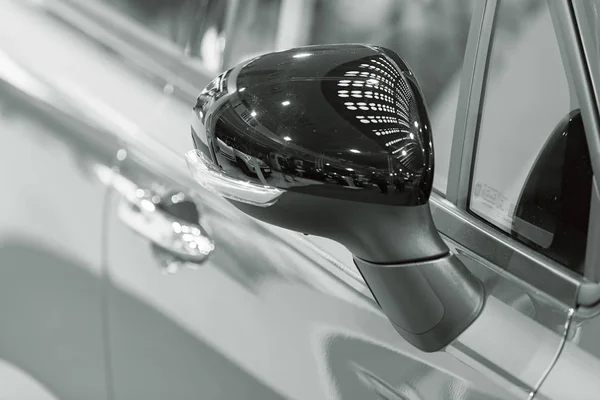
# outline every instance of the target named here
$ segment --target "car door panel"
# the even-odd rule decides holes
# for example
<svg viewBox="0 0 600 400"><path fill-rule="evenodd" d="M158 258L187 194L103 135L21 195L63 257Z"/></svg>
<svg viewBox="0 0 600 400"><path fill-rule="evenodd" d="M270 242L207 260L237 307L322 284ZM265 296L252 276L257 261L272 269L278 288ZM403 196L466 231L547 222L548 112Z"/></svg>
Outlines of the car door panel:
<svg viewBox="0 0 600 400"><path fill-rule="evenodd" d="M399 398L412 390L425 398L450 398L453 388L469 398L513 398L500 386L445 353L422 353L415 350L398 336L370 297L356 290L347 283L356 279L321 256L300 236L281 230L274 230L246 216L221 199L194 186L184 171L161 172L152 169L146 161L150 156L130 149L120 168L120 178L135 182L137 186L179 190L193 188L201 208L202 220L214 241L215 249L206 263L182 269L174 275L165 276L148 240L134 232L121 221L116 211L122 199L117 191L111 196L108 229L108 263L112 285L110 300L111 349L116 398L158 398L168 392L171 398L190 398L191 394L214 393L215 398L230 398L240 391L247 390L249 399L258 396L292 398L363 398L387 391L396 392ZM165 314L155 323L175 325L188 332L189 340L176 340L177 336L154 336L152 341L135 343L147 330L147 322L136 313L125 312L130 306L120 303L135 301L145 303L150 312ZM183 355L169 357L171 367L163 368L161 356L163 352ZM170 371L159 381L143 378L160 374L164 368ZM166 156L151 165L167 168ZM204 379L189 371L203 370ZM157 326L150 331L163 331L170 328ZM144 362L133 351L144 353ZM188 354L197 354L198 358L188 358Z"/></svg>
<svg viewBox="0 0 600 400"><path fill-rule="evenodd" d="M141 188L191 190L203 208L206 223L217 246L207 263L189 268L189 264L175 275L163 276L164 261L147 239L132 231L118 216L121 194L114 190L108 207L107 258L111 281L108 300L110 329L109 338L112 376L116 398L188 398L204 394L208 397L323 398L364 398L372 395L437 398L523 398L542 380L561 345L562 331L577 284L562 289L553 283L571 282L544 264L533 270L527 253L480 224L466 223L461 211L434 199L434 217L439 229L453 239L451 247L485 282L491 296L481 317L445 353L427 354L415 351L397 335L371 299L345 248L321 238L309 238L328 251L337 250L333 257L312 246L300 235L258 223L243 215L225 201L197 187L186 172L181 152L188 150L189 87L201 86L198 73L181 82L168 74L136 75L118 60L81 45L74 49L62 46L63 55L89 54L102 68L89 64L89 73L70 74L70 85L60 85L62 90L74 89L78 100L100 111L128 143L119 175ZM537 280L547 293L560 293L558 303L514 276L530 279L531 275L552 277ZM108 183L116 175L108 168L96 168ZM163 95L150 85L175 82ZM120 98L114 89L127 81L126 97ZM102 74L102 80L92 81L93 74ZM36 54L12 50L20 56Z"/></svg>
<svg viewBox="0 0 600 400"><path fill-rule="evenodd" d="M570 321L568 335L558 358L540 389L540 398L559 398L568 396L571 398L584 400L597 398L600 388L597 377L600 372L600 306L596 304L589 307L580 307L575 310ZM592 210L597 206L598 192L594 184L592 198ZM590 226L598 226L598 216L593 210L590 218L597 218L590 221ZM596 246L592 246L588 255L592 255L591 259L597 259L598 251ZM587 264L587 268L595 267L593 277L599 266L594 264ZM569 381L569 385L564 384Z"/></svg>
<svg viewBox="0 0 600 400"><path fill-rule="evenodd" d="M117 141L107 135L102 141L98 131L74 118L78 109L45 83L0 51L0 157L2 164L0 183L4 191L0 216L0 322L0 357L4 365L15 365L15 370L6 369L0 380L8 379L20 370L22 387L6 385L0 393L11 398L18 398L45 390L45 395L63 399L107 399L107 389L103 316L103 274L102 241L104 203L107 187L93 174L97 165L111 165L117 148ZM23 372L30 378L24 379Z"/></svg>
<svg viewBox="0 0 600 400"><path fill-rule="evenodd" d="M317 293L322 290L327 294L319 304L302 312L306 319L294 323L305 330L321 319L328 320L332 317L319 318L319 313L331 299L331 292L345 300L342 304L347 307L347 298L354 299L347 311L348 319L355 321L356 303L362 307L366 304L363 296L347 289L348 276L353 276L352 287L360 293L368 293L363 283L355 279L356 269L350 264L343 264L350 259L346 250L318 238L314 239L326 249L336 248L340 250L336 255L341 259L346 283L341 288L328 280L324 284L320 278L325 265L339 274L340 268L331 262L331 257L313 258L319 251L298 240L299 236L277 228L265 227L269 234L257 243L261 236L256 234L257 224L250 229L240 222L249 220L220 199L197 188L188 178L180 152L187 150L181 140L186 134L178 135L170 131L171 135L160 138L163 144L155 143L150 138L127 136L131 146L128 150L129 156L121 168L121 173L141 188L148 188L168 182L178 188L193 188L201 194L201 202L214 222L208 224L210 229L215 230L222 238L216 241L217 253L229 249L209 264L226 275L217 286L217 275L198 283L187 269L180 272L187 278L180 278L179 274L168 281L157 272L163 266L154 257L155 251L148 241L134 233L118 219L119 193L111 200L110 219L108 257L112 278L116 286L143 298L147 302L181 324L200 324L195 331L197 335L210 338L209 345L224 352L226 357L243 359L239 362L249 371L259 371L259 381L267 381L281 393L296 393L301 399L306 396L327 397L329 383L321 386L313 385L322 380L321 374L315 374L313 350L292 353L286 360L296 360L296 368L303 373L289 376L283 373L279 362L265 362L265 354L287 354L281 349L273 345L277 350L272 350L270 346L278 341L272 338L282 325L293 325L279 317L281 310L276 311L250 303L247 297L238 294L237 301L229 300L222 305L221 293L227 293L228 298L237 291L245 292L257 282L267 281L270 276L285 277L284 282L297 279L309 288L310 296L305 294L304 303L294 306L301 308L311 298L318 298ZM563 325L552 323L549 327L532 319L531 315L514 311L520 301L517 296L507 308L504 302L491 302L487 312L490 316L472 327L473 334L465 336L464 344L449 350L453 357L446 354L434 356L449 361L451 367L444 368L454 372L460 370L466 375L485 367L492 385L512 385L511 394L496 389L485 389L482 393L497 393L500 399L511 395L520 397L533 388L545 373L560 343L561 333L555 327ZM147 396L146 389L129 382L126 375L132 373L131 361L122 350L134 345L129 342L143 322L136 323L134 316L120 314L112 309L119 308L111 301L111 343L114 360L113 371L115 382L121 382L116 389L117 395L132 396L142 389ZM517 315L512 320L512 336L498 335L497 340L509 347L503 353L498 351L487 354L490 348L485 346L485 342L477 339L486 336L489 329L499 323L499 315ZM242 320L249 327L259 315L263 315L264 326L256 327L245 343L239 344L237 331L229 320ZM531 340L526 341L529 347L517 346L519 329L526 329L532 323L540 329L535 332L545 333L546 340L536 343ZM177 111L159 114L174 127L187 125L188 121L183 119L183 103L171 102ZM382 318L380 331L374 328L359 329L357 334L377 337L383 335L396 342L400 340ZM202 325L202 318L195 314L197 304L215 304L225 308L211 313L207 311L199 315L221 316L213 324ZM130 126L141 126L149 132L154 130L143 116L121 108L122 119L133 122ZM142 94L146 90L130 93L149 106L138 107L156 117L155 103ZM280 248L282 242L304 257L309 257L309 261L289 261L297 259L293 252L281 256L271 248ZM378 368L371 367L367 376L375 378L366 380L373 386L388 368L382 365ZM439 207L438 218L457 221L457 226L464 223L445 207ZM264 304L284 304L293 309L294 304L290 298L275 297ZM453 232L452 237L468 237L469 230L455 229L450 222L447 229ZM416 353L402 341L402 351L420 359L429 356L421 353ZM182 395L199 390L196 381L188 380L186 389L181 390ZM280 347L286 348L295 341L289 332L281 342ZM172 138L167 147L179 151L174 157L164 146L165 138ZM565 318L560 306L555 306L555 313L561 321ZM513 351L524 356L515 362L509 356ZM185 297L192 300L182 301L180 297L184 292L183 287L192 292ZM240 304L249 307L242 314L244 318L255 317L248 321L240 316ZM159 369L160 361L143 363L147 369L149 365ZM505 257L513 253L494 253L485 257ZM396 376L392 387L397 387L405 378ZM343 385L344 390L352 388L356 381L352 380ZM440 369L443 363L437 359L432 370ZM271 339L259 346L256 338ZM152 274L156 282L149 284L147 274ZM407 357L397 360L400 366L407 363ZM297 267L282 272L281 265ZM472 366L465 369L455 358ZM492 247L496 248L493 235L488 238ZM206 273L207 268L201 267L196 275ZM133 243L143 247L133 252ZM478 374L471 382L482 380L482 376ZM252 232L252 240L248 240L247 232ZM144 374L133 382L142 382ZM195 289L205 287L204 293ZM218 293L209 289L219 287ZM263 261L249 263L249 259ZM163 393L158 389L148 392ZM513 262L513 268L518 269L517 263ZM246 255L237 259L233 255ZM145 255L145 262L138 261ZM356 302L356 296L364 300ZM237 250L232 244L243 248ZM110 108L108 103L101 108ZM291 379L299 382L290 384ZM388 386L379 384L380 389ZM172 287L165 291L165 285ZM300 374L304 380L298 381ZM193 296L206 296L198 299ZM305 359L304 364L297 361ZM497 333L499 329L491 328Z"/></svg>
<svg viewBox="0 0 600 400"><path fill-rule="evenodd" d="M600 383L597 378L600 373L600 359L598 355L598 334L600 330L599 318L595 317L582 325L577 323L572 326L569 337L543 383L539 390L539 398L544 399L567 398L582 400L590 400L598 398L600 391Z"/></svg>
<svg viewBox="0 0 600 400"><path fill-rule="evenodd" d="M83 112L94 116L96 122L114 130L118 130L120 135L133 135L147 134L157 138L164 146L187 151L188 137L169 134L187 128L189 111L186 106L193 98L186 95L180 83L183 79L182 71L174 71L166 76L146 74L129 61L115 56L108 43L90 40L57 19L47 15L62 3L53 1L33 6L28 2L0 0L2 24L0 28L0 47L7 56L24 66L72 99L86 108ZM195 78L198 85L208 84L209 80L196 72ZM148 56L165 61L165 55L159 53ZM161 66L156 69L165 74L166 68ZM179 121L186 121L182 126L173 125ZM80 19L85 25L85 19Z"/></svg>
<svg viewBox="0 0 600 400"><path fill-rule="evenodd" d="M299 307L292 315L305 315L305 320L294 321L299 330L305 331L322 320L333 322L334 316L321 317L326 305L343 292L342 306L333 306L337 311L332 314L340 316L339 309L346 308L354 320L358 319L359 310L365 307L364 285L361 292L333 289L338 286L328 282L325 286L318 278L325 265L332 264L326 259L299 260L292 254L281 254L282 242L304 256L316 253L309 247L302 247L299 236L282 230L268 230L266 236L256 235L258 224L218 198L194 186L177 155L164 153L160 159L152 156L147 140L142 151L131 151L120 169L122 175L144 187L174 186L178 188L193 188L198 193L208 230L213 232L216 250L207 263L195 271L184 269L177 276L165 278L157 272L160 268L147 241L137 236L125 226L114 211L118 206L119 196L112 200L109 236L113 238L108 249L111 274L117 285L122 284L137 293L144 293L145 300L164 310L168 302L169 314L188 324L200 324L196 331L211 335L222 344L212 344L228 353L229 357L248 358L249 349L266 353L282 354L281 350L273 351L276 333L282 330L280 324L292 324L278 317L279 313L269 309L272 304L279 304L281 309ZM567 307L519 282L509 274L455 244L453 248L484 281L494 299L489 301L482 320L471 327L447 352L472 367L471 372L487 368L488 378L500 385L513 385L513 395L529 393L544 375L559 347L567 311ZM243 295L234 300L236 291L228 286L233 284L247 291L258 281L261 289L251 289L255 295L265 290L270 279L279 280L287 283L282 292L293 294L291 282L299 282L298 287L307 287L309 294L295 307L294 296L275 298L243 311L238 307L250 305L248 298ZM258 319L271 328L266 335L262 326L257 334L243 336L253 344L240 345L238 331L226 321L239 320L238 313L253 317L242 324L248 327ZM124 248L135 242L146 248L138 251L129 250L137 257L146 252L145 262L126 261ZM213 269L227 275L222 289L215 289L216 276L211 280L197 277L193 274L207 274ZM360 335L377 336L389 329L383 319L380 329L374 324L360 324L369 328L360 330ZM351 268L341 269L334 265L331 270L344 281L357 279L348 272ZM277 380L278 374L265 362L264 379ZM257 371L256 360L260 357L255 355L243 363L252 371ZM428 356L410 349L405 342L401 348L419 358ZM150 273L154 284L140 283L140 276ZM226 292L228 309L214 298ZM267 347L256 346L255 338L269 338ZM199 313L198 304L211 304L206 314ZM184 293L184 288L192 292L183 302L175 299ZM385 334L396 342L401 340L392 330ZM297 343L290 332L282 341ZM310 301L316 301L314 309L302 310ZM287 358L299 361L302 357L294 353ZM207 296L204 300L189 301L195 296ZM203 284L193 283L192 279L202 279ZM220 316L218 324L213 318L215 314ZM273 236L273 232L283 233L280 237ZM436 361L435 369L439 369L440 361ZM354 298L349 307L347 298ZM316 353L304 350L303 355ZM327 295L316 295L323 290ZM205 320L205 325L194 320ZM222 309L216 312L214 304ZM301 369L307 372L315 367ZM133 265L140 269L132 272ZM364 299L357 303L356 297Z"/></svg>
<svg viewBox="0 0 600 400"><path fill-rule="evenodd" d="M479 318L448 347L448 352L476 370L482 371L507 387L518 388L525 393L531 393L542 380L559 351L562 339L565 334L565 322L570 308L550 296L529 286L501 268L491 263L472 251L449 238L444 237L450 248L485 285L487 297L485 306Z"/></svg>

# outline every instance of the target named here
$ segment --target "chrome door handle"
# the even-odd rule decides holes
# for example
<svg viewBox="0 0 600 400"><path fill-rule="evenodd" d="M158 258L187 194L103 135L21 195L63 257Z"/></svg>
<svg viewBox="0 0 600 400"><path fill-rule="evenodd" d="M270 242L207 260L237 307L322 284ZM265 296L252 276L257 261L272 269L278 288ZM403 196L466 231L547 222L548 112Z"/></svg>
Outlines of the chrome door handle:
<svg viewBox="0 0 600 400"><path fill-rule="evenodd" d="M123 197L118 207L118 214L121 220L137 233L146 238L165 253L172 255L175 260L182 262L202 263L216 247L207 232L198 222L198 218L187 218L177 211L177 204L197 207L192 199L183 193L175 193L169 194L169 199L164 199L152 191L138 188L133 189L129 184L129 190L118 190ZM171 208L164 206L171 204Z"/></svg>

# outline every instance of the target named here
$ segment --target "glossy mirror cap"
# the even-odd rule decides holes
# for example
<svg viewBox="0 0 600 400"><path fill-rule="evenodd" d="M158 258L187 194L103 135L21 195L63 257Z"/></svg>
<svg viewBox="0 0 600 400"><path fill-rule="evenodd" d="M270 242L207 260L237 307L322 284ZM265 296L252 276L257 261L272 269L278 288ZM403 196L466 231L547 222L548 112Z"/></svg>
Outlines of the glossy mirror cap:
<svg viewBox="0 0 600 400"><path fill-rule="evenodd" d="M448 250L433 226L428 204L432 186L434 162L430 122L420 89L412 72L396 53L381 47L357 44L311 46L266 54L240 64L215 78L198 97L192 116L192 136L197 152L188 152L187 161L193 175L199 183L227 198L250 215L286 228L331 238L345 244L355 256L374 262L423 259L446 254Z"/></svg>
<svg viewBox="0 0 600 400"><path fill-rule="evenodd" d="M420 91L412 73L399 57L389 50L378 47L361 45L338 45L334 46L314 46L267 54L235 67L218 77L201 93L196 104L193 127L196 144L223 172L239 179L284 190L344 200L386 205L418 205L426 203L431 192L433 172L433 154L430 125Z"/></svg>

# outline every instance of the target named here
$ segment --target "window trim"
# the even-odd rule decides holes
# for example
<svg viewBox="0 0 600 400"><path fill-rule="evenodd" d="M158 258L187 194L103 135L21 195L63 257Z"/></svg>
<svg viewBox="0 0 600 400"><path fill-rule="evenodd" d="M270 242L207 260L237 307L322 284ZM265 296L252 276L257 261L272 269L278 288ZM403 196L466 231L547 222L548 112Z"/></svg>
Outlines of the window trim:
<svg viewBox="0 0 600 400"><path fill-rule="evenodd" d="M597 184L594 181L592 191L592 197L590 207L590 220L588 230L585 264L585 277L594 282L600 282L600 250L597 245L600 241L600 197Z"/></svg>
<svg viewBox="0 0 600 400"><path fill-rule="evenodd" d="M479 107L482 100L487 69L487 64L498 0L485 0L476 2L474 13L472 17L461 78L457 111L453 134L446 194L446 199L461 209L467 210L468 196L471 179L473 161L479 122Z"/></svg>
<svg viewBox="0 0 600 400"><path fill-rule="evenodd" d="M506 235L499 235L497 228L491 226L466 212L435 193L431 195L430 204L434 222L436 227L440 233L489 262L506 271L516 278L521 280L568 306L573 308L577 303L578 295L583 281L580 276L523 244L518 242ZM600 300L600 286L595 288L588 288L587 304L592 305Z"/></svg>
<svg viewBox="0 0 600 400"><path fill-rule="evenodd" d="M594 282L600 282L600 248L596 245L600 239L600 196L598 192L600 177L600 173L597 160L600 156L600 133L593 131L598 129L598 117L600 106L600 71L598 68L600 65L600 58L593 59L591 54L587 50L594 45L593 33L589 30L589 25L584 23L579 23L587 16L581 0L576 0L572 2L572 11L575 15L575 19L574 23L579 36L579 43L581 50L584 65L587 70L588 88L594 93L590 93L596 114L589 116L593 119L587 123L592 126L588 140L588 145L592 157L592 161L594 169L594 187L592 193L589 227L588 230L588 240L586 248L585 271L585 276Z"/></svg>
<svg viewBox="0 0 600 400"><path fill-rule="evenodd" d="M568 12L571 18L564 17L565 35L572 44L569 48L572 67L575 73L576 83L582 97L585 101L585 110L582 106L582 115L586 129L586 136L590 150L596 186L600 186L600 87L600 72L587 49L594 45L592 35L587 26L579 23L585 11L581 4L581 0L569 0L567 4L561 3L556 7L561 7L565 13Z"/></svg>

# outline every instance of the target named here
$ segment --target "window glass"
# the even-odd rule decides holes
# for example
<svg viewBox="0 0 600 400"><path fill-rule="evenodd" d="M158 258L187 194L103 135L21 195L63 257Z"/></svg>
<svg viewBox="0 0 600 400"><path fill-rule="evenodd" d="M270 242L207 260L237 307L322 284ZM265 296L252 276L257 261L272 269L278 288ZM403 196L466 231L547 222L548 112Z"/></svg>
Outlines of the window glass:
<svg viewBox="0 0 600 400"><path fill-rule="evenodd" d="M416 1L376 0L317 0L315 4L313 20L308 40L309 44L334 43L368 43L387 47L395 51L408 63L418 79L426 100L432 124L435 150L435 168L434 189L444 195L446 191L453 131L456 114L460 77L473 8L476 0L438 0Z"/></svg>
<svg viewBox="0 0 600 400"><path fill-rule="evenodd" d="M501 0L498 6L490 52L480 117L469 207L472 212L521 241L575 270L581 271L585 251L591 184L591 166L577 99L570 84L546 1Z"/></svg>

